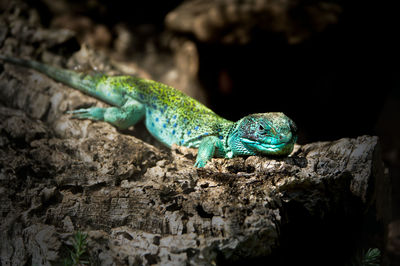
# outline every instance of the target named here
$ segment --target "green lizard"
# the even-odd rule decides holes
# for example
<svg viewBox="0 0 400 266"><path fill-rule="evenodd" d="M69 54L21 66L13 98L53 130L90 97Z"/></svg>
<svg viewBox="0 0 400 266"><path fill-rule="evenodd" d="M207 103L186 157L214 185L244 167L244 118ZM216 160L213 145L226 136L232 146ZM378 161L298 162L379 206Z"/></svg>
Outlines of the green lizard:
<svg viewBox="0 0 400 266"><path fill-rule="evenodd" d="M162 83L130 76L87 75L50 66L39 62L0 55L0 60L34 69L52 78L112 105L112 107L104 108L95 107L70 111L74 118L98 120L107 122L121 129L126 129L144 118L146 129L158 140L170 148L173 143L182 146L198 148L198 153L195 164L196 167L204 167L213 156L229 158L245 155L277 155L284 156L290 154L297 139L295 122L280 112L252 114L244 117L235 123L217 115L211 110L197 101L181 92Z"/></svg>

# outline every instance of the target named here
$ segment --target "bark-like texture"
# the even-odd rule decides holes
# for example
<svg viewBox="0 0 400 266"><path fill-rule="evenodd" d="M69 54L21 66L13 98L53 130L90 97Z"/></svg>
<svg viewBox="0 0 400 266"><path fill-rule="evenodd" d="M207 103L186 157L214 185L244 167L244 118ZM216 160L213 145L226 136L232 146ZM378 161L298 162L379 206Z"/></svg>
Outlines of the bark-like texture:
<svg viewBox="0 0 400 266"><path fill-rule="evenodd" d="M166 24L171 30L183 33L189 33L194 35L198 39L203 42L221 42L226 44L237 43L245 44L251 41L257 31L272 32L284 34L290 43L299 43L310 37L313 33L322 31L328 26L337 23L340 14L342 10L338 4L328 1L293 1L261 0L240 1L236 0L188 0L169 13L166 19Z"/></svg>
<svg viewBox="0 0 400 266"><path fill-rule="evenodd" d="M285 217L291 216L283 206L295 201L313 215L322 217L333 209L346 204L350 211L355 207L350 198L358 198L365 203L370 201L373 180L382 176L376 137L363 136L355 139L343 139L333 142L314 143L298 147L290 158L278 159L257 157L237 158L231 160L215 159L204 169L193 169L194 151L175 147L171 152L154 147L132 136L118 132L107 123L73 120L62 112L69 106L85 106L94 100L29 70L6 65L1 77L2 96L9 104L19 106L22 111L7 107L0 107L1 147L0 151L2 219L1 226L1 263L23 264L29 262L43 264L61 260L68 235L79 229L89 233L89 250L94 258L106 265L112 262L150 264L211 264L216 261L227 261L269 255L278 245L281 222L290 223Z"/></svg>
<svg viewBox="0 0 400 266"><path fill-rule="evenodd" d="M69 255L70 238L78 229L88 233L88 252L94 264L111 265L142 264L207 265L268 256L276 251L282 241L282 227L301 220L295 208L322 220L337 214L358 213L376 198L380 207L385 205L387 188L381 164L377 137L364 136L298 146L289 158L269 158L255 157L212 160L205 169L193 169L196 150L174 147L171 151L162 147L149 136L141 125L122 133L106 123L71 119L64 111L102 104L94 99L53 81L36 72L19 67L1 64L0 85L0 265L48 265L60 262ZM109 74L119 73L105 58L84 47L72 57L52 54L73 53L77 43L71 31L42 30L33 10L16 7L14 11L0 18L0 36L1 52L34 58L53 64L73 67L76 62L88 62ZM29 19L21 19L18 10L25 10ZM184 41L186 49L190 55L193 47Z"/></svg>
<svg viewBox="0 0 400 266"><path fill-rule="evenodd" d="M32 261L47 262L58 259L62 240L62 233L71 233L78 228L89 232L89 247L94 249L101 263L109 260L164 264L169 262L178 263L209 264L216 260L218 254L228 260L268 255L277 244L282 214L282 202L296 201L300 203L310 212L322 216L348 199L349 192L364 199L372 176L374 162L380 162L375 150L377 143L377 138L364 136L356 139L345 139L329 143L316 143L303 146L290 158L279 160L258 157L240 158L230 160L216 159L205 170L197 170L192 167L193 157L186 158L177 150L167 155L133 137L120 134L106 124L97 123L76 129L88 134L79 138L55 137L48 133L53 131L40 121L29 119L24 113L2 107L1 112L2 147L1 151L2 179L2 211L3 215L1 253L4 264L11 261L21 265L32 255ZM89 123L77 122L82 125Z"/></svg>

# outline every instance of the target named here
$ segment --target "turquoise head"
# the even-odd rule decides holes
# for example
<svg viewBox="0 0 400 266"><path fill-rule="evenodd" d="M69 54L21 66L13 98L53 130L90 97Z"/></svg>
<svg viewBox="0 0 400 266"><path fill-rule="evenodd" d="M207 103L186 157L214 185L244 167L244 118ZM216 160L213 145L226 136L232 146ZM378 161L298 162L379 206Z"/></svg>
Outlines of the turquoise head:
<svg viewBox="0 0 400 266"><path fill-rule="evenodd" d="M236 124L227 140L230 147L234 155L269 155L282 156L289 155L292 151L297 138L297 128L295 124L292 120L282 113L276 112L268 113L251 114L239 120Z"/></svg>

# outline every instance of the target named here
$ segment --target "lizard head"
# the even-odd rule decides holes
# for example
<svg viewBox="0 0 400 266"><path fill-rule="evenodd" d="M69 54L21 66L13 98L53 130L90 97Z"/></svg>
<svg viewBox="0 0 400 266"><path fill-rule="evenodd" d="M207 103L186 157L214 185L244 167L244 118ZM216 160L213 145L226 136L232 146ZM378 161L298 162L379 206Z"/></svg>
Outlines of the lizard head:
<svg viewBox="0 0 400 266"><path fill-rule="evenodd" d="M292 120L282 113L261 113L247 116L238 121L232 133L228 139L229 146L230 146L234 155L287 155L291 153L297 138L297 128L295 124Z"/></svg>

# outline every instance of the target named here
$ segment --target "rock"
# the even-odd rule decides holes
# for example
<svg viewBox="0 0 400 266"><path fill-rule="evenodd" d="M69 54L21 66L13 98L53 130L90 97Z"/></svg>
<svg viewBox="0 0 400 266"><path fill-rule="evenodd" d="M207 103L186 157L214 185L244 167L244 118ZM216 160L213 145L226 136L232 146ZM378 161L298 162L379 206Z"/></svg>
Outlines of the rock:
<svg viewBox="0 0 400 266"><path fill-rule="evenodd" d="M378 206L384 205L387 185L381 162L377 137L369 136L346 138L331 142L318 142L296 147L294 152L286 158L251 157L227 159L214 159L203 169L193 168L196 150L177 147L167 150L150 138L141 125L122 132L105 123L71 119L64 111L82 107L106 105L56 82L34 71L6 64L0 74L1 95L0 124L0 257L2 264L22 265L30 263L44 265L60 263L69 255L70 238L75 230L87 232L87 252L96 263L104 265L145 264L172 265L205 265L229 263L275 255L282 242L282 232L308 215L324 221L339 215L345 219L349 213L359 213L373 202ZM4 53L26 41L28 35L17 23L1 49ZM84 55L108 72L113 70L108 61L82 48L74 58ZM48 36L50 45L67 41L70 35L58 38L52 33ZM187 54L196 54L195 47L186 42ZM313 234L311 228L301 227L307 237ZM49 32L43 31L40 36L45 43ZM32 48L28 45L22 54L32 54ZM48 61L57 61L51 53L47 53ZM140 139L137 131L141 131L148 137ZM305 248L306 239L298 239ZM288 234L286 241L294 240ZM191 62L182 62L188 67ZM59 62L67 62L62 57Z"/></svg>
<svg viewBox="0 0 400 266"><path fill-rule="evenodd" d="M15 226L37 225L37 220L46 221L56 231L63 232L74 227L82 228L89 233L89 242L105 252L102 256L106 262L111 259L148 264L198 264L210 265L218 260L233 261L243 258L254 258L271 254L279 241L279 229L287 214L284 207L289 202L298 202L309 212L321 217L337 206L351 203L343 201L351 194L363 201L370 200L365 190L371 186L374 163L378 163L377 138L365 136L354 139L342 139L334 142L314 143L298 147L296 152L290 158L276 159L258 157L238 158L232 160L215 159L204 169L193 169L193 155L184 157L189 150L181 149L172 157L134 138L117 132L111 127L103 123L93 123L84 129L86 133L78 138L64 136L56 137L52 134L40 134L35 138L29 137L32 132L20 130L19 136L26 144L16 145L14 135L6 134L7 144L1 150L7 154L0 162L4 176L2 200L7 220L13 217L14 223L2 223L2 232L12 232L1 247L4 261L12 261L9 250L19 249L26 256L32 256L43 265L60 258L61 247L53 244L58 238L52 233L37 247L21 247L18 243L26 241L17 237L22 231L15 231ZM37 124L48 133L53 131L41 122L22 115L27 124ZM91 237L93 231L104 230L101 243ZM1 126L2 133L17 129L4 122ZM17 200L10 199L17 189L32 192L17 195ZM4 107L0 111L15 115L20 113ZM33 202L28 213L24 202ZM24 220L19 219L17 214L25 211ZM11 161L18 161L18 164L6 164ZM50 188L39 189L44 185Z"/></svg>
<svg viewBox="0 0 400 266"><path fill-rule="evenodd" d="M387 244L387 250L392 258L393 265L400 263L400 220L396 220L391 222L388 226L388 232L387 239L388 237Z"/></svg>
<svg viewBox="0 0 400 266"><path fill-rule="evenodd" d="M254 36L254 32L259 31L265 31L279 33L285 33L290 44L299 43L305 40L314 32L321 32L329 25L337 23L339 14L341 13L341 7L335 3L323 1L315 1L311 3L307 1L269 1L265 0L249 1L241 1L221 0L217 1L207 0L190 0L184 2L168 14L165 21L168 28L176 32L193 34L200 42L221 42L227 44L245 44L250 42Z"/></svg>

